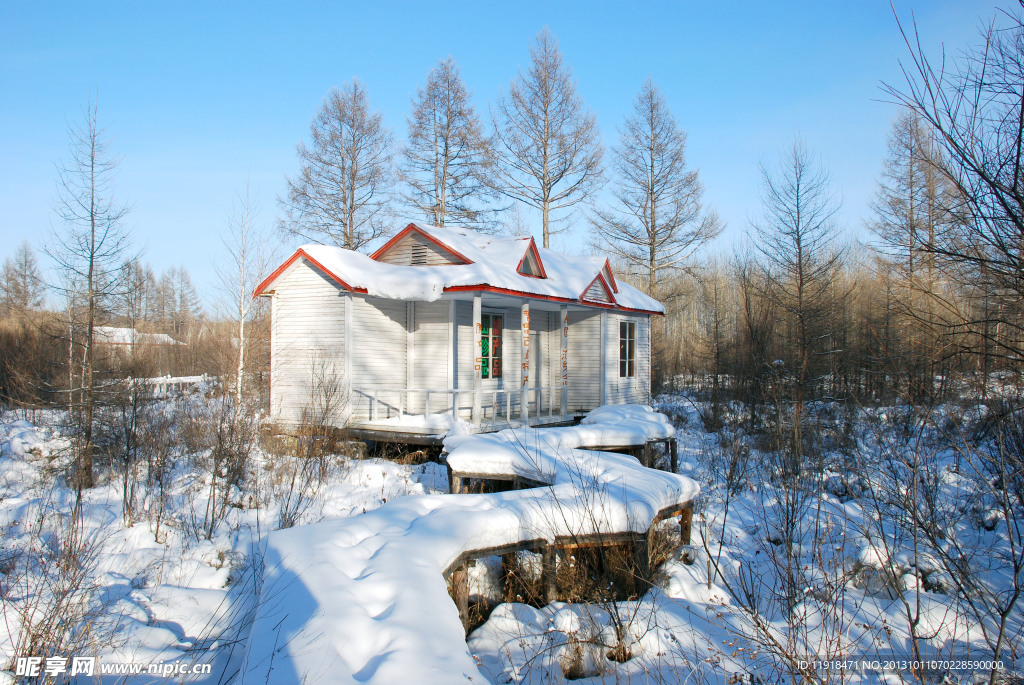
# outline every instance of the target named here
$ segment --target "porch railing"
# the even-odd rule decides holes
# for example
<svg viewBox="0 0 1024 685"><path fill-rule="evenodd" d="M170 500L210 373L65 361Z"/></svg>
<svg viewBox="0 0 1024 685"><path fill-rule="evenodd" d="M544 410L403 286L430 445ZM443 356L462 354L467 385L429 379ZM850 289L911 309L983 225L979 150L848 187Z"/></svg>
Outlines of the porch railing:
<svg viewBox="0 0 1024 685"><path fill-rule="evenodd" d="M370 422L411 415L450 414L456 418L468 418L478 416L481 422L522 419L522 404L525 398L527 405L526 420L542 418L546 414L548 418L566 415L561 403L561 386L538 387L507 389L482 389L478 391L469 389L433 388L398 388L366 387L353 389L353 417L365 417ZM474 407L476 396L481 404Z"/></svg>

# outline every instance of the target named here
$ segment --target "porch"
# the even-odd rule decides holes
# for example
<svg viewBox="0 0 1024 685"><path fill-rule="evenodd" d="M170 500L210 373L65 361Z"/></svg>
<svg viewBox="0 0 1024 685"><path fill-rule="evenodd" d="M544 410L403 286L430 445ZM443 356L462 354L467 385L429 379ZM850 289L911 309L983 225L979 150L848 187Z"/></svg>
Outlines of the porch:
<svg viewBox="0 0 1024 685"><path fill-rule="evenodd" d="M538 387L486 389L420 388L353 388L351 393L352 413L355 418L349 422L349 431L356 437L381 441L395 441L416 444L439 444L446 433L459 421L467 422L472 433L492 432L515 426L549 426L572 424L583 414L568 411L568 385Z"/></svg>

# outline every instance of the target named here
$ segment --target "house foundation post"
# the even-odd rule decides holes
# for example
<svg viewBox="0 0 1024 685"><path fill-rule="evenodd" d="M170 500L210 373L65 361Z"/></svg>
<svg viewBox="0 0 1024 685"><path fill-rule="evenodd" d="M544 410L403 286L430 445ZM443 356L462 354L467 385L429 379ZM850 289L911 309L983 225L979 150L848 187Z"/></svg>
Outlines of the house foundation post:
<svg viewBox="0 0 1024 685"><path fill-rule="evenodd" d="M469 594L468 571L466 564L461 564L452 572L452 593L464 629L468 632L469 622Z"/></svg>
<svg viewBox="0 0 1024 685"><path fill-rule="evenodd" d="M518 601L513 590L513 580L515 575L516 563L516 553L509 553L501 556L501 574L502 578L501 585L501 601L505 602Z"/></svg>
<svg viewBox="0 0 1024 685"><path fill-rule="evenodd" d="M482 307L480 295L475 295L473 299L474 372L473 381L473 404L471 413L472 423L476 426L480 426L482 371Z"/></svg>
<svg viewBox="0 0 1024 685"><path fill-rule="evenodd" d="M562 417L566 417L568 413L568 332L569 325L568 316L568 307L563 305L560 309L561 346L560 357L561 383L560 412Z"/></svg>
<svg viewBox="0 0 1024 685"><path fill-rule="evenodd" d="M691 503L682 510L679 521L680 523L680 533L681 543L688 546L691 542L691 536L693 509L692 503Z"/></svg>
<svg viewBox="0 0 1024 685"><path fill-rule="evenodd" d="M542 582L544 598L545 603L549 604L557 600L556 571L557 550L554 544L549 544L544 547L542 558Z"/></svg>
<svg viewBox="0 0 1024 685"><path fill-rule="evenodd" d="M524 426L528 425L529 419L529 373L530 351L530 306L528 301L524 301L521 306L521 339L522 343L521 366L521 395L520 418L521 422Z"/></svg>
<svg viewBox="0 0 1024 685"><path fill-rule="evenodd" d="M637 584L646 588L651 585L651 572L649 542L648 544L649 533L638 535L633 544L634 562L636 572Z"/></svg>

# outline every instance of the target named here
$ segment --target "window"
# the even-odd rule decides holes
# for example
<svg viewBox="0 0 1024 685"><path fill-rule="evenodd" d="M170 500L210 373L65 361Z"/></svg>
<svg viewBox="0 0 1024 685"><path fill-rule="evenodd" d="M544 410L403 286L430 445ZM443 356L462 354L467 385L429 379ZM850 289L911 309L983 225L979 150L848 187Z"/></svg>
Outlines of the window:
<svg viewBox="0 0 1024 685"><path fill-rule="evenodd" d="M482 314L481 319L481 374L483 379L493 378L497 379L502 377L502 335L503 319L502 315Z"/></svg>
<svg viewBox="0 0 1024 685"><path fill-rule="evenodd" d="M620 326L619 361L619 377L635 377L635 360L636 344L635 331L636 322L621 321Z"/></svg>

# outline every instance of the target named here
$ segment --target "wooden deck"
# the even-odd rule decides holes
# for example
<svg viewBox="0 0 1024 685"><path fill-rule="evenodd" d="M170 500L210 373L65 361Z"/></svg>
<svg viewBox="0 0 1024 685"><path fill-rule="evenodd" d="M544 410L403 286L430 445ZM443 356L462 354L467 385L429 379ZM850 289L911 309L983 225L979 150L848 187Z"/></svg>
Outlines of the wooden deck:
<svg viewBox="0 0 1024 685"><path fill-rule="evenodd" d="M383 422L363 421L355 421L346 429L353 439L392 443L433 446L441 445L449 429L445 426L435 427L423 427ZM552 427L574 425L583 415L572 414L565 416L557 415L531 417L529 423L530 427ZM469 430L472 434L497 432L509 428L522 426L516 416L510 421L500 416L497 420L488 420L476 426L470 425Z"/></svg>

